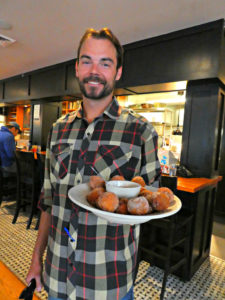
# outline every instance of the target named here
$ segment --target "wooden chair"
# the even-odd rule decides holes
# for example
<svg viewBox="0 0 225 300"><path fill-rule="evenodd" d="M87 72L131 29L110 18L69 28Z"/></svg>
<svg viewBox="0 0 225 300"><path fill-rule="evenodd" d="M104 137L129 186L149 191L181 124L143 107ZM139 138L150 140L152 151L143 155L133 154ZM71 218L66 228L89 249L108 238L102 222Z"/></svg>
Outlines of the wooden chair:
<svg viewBox="0 0 225 300"><path fill-rule="evenodd" d="M37 204L40 193L40 173L37 161L34 157L34 153L30 152L16 151L15 155L16 159L17 169L17 190L16 209L12 223L15 224L16 222L21 208L26 208L27 205L31 205L30 215L27 224L27 229L29 229L32 221L32 219L37 210Z"/></svg>
<svg viewBox="0 0 225 300"><path fill-rule="evenodd" d="M160 300L163 300L166 287L167 278L170 273L177 273L183 280L187 280L187 275L190 252L190 242L192 223L193 215L183 209L181 209L178 213L170 217L160 219L152 220L141 225L141 232L139 246L138 260L144 260L148 262L152 265L155 265L164 270L164 274L160 296ZM161 176L161 186L169 187L176 194L177 178L173 176Z"/></svg>
<svg viewBox="0 0 225 300"><path fill-rule="evenodd" d="M187 277L190 243L191 228L193 216L182 211L170 217L150 221L142 225L141 228L140 252L141 259L159 267L164 270L164 273L161 291L160 300L164 299L167 278L170 273L178 272L180 278L185 281Z"/></svg>
<svg viewBox="0 0 225 300"><path fill-rule="evenodd" d="M0 161L0 207L4 196L8 196L15 195L16 193L16 184L17 178L16 174L8 172L2 169L1 162L1 158Z"/></svg>

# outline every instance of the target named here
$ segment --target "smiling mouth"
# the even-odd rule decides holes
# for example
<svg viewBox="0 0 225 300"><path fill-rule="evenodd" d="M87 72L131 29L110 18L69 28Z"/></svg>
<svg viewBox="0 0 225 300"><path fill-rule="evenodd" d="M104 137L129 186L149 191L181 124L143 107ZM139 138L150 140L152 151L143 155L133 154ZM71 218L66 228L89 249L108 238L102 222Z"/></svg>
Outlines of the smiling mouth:
<svg viewBox="0 0 225 300"><path fill-rule="evenodd" d="M89 84L95 85L102 84L99 82L88 81Z"/></svg>
<svg viewBox="0 0 225 300"><path fill-rule="evenodd" d="M96 85L96 86L100 84L103 84L104 86L105 82L105 81L97 77L95 77L91 76L91 77L86 78L82 81L85 83L91 84L92 85Z"/></svg>

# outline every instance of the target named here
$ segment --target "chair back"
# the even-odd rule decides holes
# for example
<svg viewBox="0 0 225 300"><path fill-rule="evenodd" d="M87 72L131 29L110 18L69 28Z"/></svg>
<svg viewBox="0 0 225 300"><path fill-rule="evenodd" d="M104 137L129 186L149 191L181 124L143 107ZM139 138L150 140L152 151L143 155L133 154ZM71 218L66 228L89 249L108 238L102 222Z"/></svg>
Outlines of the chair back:
<svg viewBox="0 0 225 300"><path fill-rule="evenodd" d="M45 155L41 154L42 153L37 153L37 158L40 175L41 186L43 185L44 179L45 163Z"/></svg>
<svg viewBox="0 0 225 300"><path fill-rule="evenodd" d="M17 196L16 209L12 223L15 224L19 214L20 209L26 207L26 205L31 204L31 209L30 216L27 223L27 229L29 229L32 221L33 216L37 209L37 203L40 193L41 186L40 185L40 173L38 164L38 160L34 156L34 152L19 151L15 151L15 157L17 169Z"/></svg>
<svg viewBox="0 0 225 300"><path fill-rule="evenodd" d="M0 160L0 206L3 198L3 196L9 196L15 194L16 186L16 181L17 177L15 173L5 171L2 167L1 157Z"/></svg>
<svg viewBox="0 0 225 300"><path fill-rule="evenodd" d="M17 179L19 183L23 182L29 184L29 183L34 185L35 184L38 182L39 182L39 173L37 165L37 161L35 160L34 155L32 152L19 151L15 151L15 157L17 169Z"/></svg>
<svg viewBox="0 0 225 300"><path fill-rule="evenodd" d="M165 187L166 187L170 188L173 192L174 193L176 194L177 186L177 177L175 176L162 175L160 179L160 186Z"/></svg>
<svg viewBox="0 0 225 300"><path fill-rule="evenodd" d="M0 204L2 200L3 190L3 176L1 164L1 157L0 160Z"/></svg>

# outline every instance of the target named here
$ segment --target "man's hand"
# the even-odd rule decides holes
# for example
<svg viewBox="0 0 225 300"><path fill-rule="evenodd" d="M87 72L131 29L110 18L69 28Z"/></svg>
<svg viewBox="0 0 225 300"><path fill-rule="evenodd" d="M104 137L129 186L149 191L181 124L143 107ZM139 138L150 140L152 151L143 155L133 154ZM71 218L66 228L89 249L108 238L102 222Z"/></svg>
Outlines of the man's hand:
<svg viewBox="0 0 225 300"><path fill-rule="evenodd" d="M26 282L29 284L33 277L36 281L36 289L37 291L41 291L42 285L42 271L43 267L42 260L43 256L47 243L48 237L48 233L51 219L51 215L46 212L43 211L41 214L39 229L38 234L33 253L32 258L31 265L27 275Z"/></svg>
<svg viewBox="0 0 225 300"><path fill-rule="evenodd" d="M30 281L34 278L36 281L36 289L39 293L41 291L42 287L42 271L43 267L42 266L42 262L38 259L33 258L31 264L30 268L27 275L26 281L29 286Z"/></svg>

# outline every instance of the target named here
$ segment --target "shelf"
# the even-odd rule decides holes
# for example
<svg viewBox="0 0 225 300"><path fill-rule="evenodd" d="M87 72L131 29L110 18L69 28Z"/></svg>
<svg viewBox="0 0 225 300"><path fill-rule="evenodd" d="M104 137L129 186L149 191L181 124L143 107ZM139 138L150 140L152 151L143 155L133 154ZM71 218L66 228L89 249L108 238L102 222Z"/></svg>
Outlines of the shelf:
<svg viewBox="0 0 225 300"><path fill-rule="evenodd" d="M78 100L74 101L63 101L62 104L62 115L66 115L66 114L77 110L79 106L80 102L81 101Z"/></svg>
<svg viewBox="0 0 225 300"><path fill-rule="evenodd" d="M131 109L136 112L147 112L151 113L152 111L152 113L157 112L172 112L172 110L168 108L129 108ZM130 107L126 107L128 108Z"/></svg>
<svg viewBox="0 0 225 300"><path fill-rule="evenodd" d="M151 122L151 124L161 126L171 126L171 123L159 122Z"/></svg>

